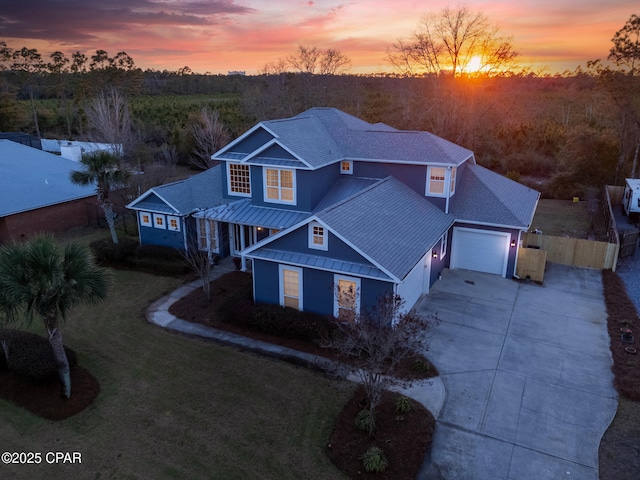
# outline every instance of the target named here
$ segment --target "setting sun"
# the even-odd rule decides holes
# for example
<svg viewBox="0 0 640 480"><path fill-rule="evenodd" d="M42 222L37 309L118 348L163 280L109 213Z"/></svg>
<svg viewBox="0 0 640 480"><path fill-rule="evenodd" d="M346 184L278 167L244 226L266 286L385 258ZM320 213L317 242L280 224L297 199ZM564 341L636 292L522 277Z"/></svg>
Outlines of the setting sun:
<svg viewBox="0 0 640 480"><path fill-rule="evenodd" d="M483 67L482 58L480 55L474 55L470 60L465 67L464 71L467 73L476 73L480 71Z"/></svg>

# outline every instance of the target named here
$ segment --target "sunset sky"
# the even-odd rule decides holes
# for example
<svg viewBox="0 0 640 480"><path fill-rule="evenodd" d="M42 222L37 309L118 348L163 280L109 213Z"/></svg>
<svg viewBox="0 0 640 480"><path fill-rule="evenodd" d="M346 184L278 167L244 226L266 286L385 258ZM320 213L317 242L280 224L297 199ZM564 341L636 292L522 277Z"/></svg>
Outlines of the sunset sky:
<svg viewBox="0 0 640 480"><path fill-rule="evenodd" d="M90 56L98 49L106 50L111 57L121 50L127 52L141 68L176 70L186 65L196 72L225 73L230 70L243 70L253 75L267 63L295 52L299 45L336 48L352 60L351 73L375 73L392 71L385 54L397 38L407 38L414 32L425 13L438 12L448 6L454 8L462 3L435 0L100 0L2 0L0 11L0 38L13 48L36 48L45 57L57 49L67 54L79 50ZM590 60L607 57L614 33L621 28L633 13L640 14L637 0L468 0L466 4L472 11L484 13L503 34L510 36L523 64L552 73L572 70Z"/></svg>

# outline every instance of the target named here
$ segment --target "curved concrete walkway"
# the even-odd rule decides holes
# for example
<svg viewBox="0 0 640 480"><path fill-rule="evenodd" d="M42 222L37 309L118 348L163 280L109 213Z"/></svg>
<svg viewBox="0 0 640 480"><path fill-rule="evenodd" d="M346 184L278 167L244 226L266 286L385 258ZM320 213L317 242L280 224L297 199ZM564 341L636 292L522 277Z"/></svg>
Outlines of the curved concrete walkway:
<svg viewBox="0 0 640 480"><path fill-rule="evenodd" d="M242 349L313 369L324 371L330 369L331 361L323 357L299 351L289 348L253 339L196 323L189 322L178 318L169 313L168 309L174 303L196 289L201 288L201 281L197 280L181 287L157 300L150 305L145 313L148 321L166 329L184 334L197 336ZM445 395L444 387L440 378L434 378L417 382L406 388L395 388L402 394L417 401L423 405L437 418L442 409ZM212 280L235 269L224 263L214 269L211 276ZM355 377L349 377L349 380L356 381Z"/></svg>
<svg viewBox="0 0 640 480"><path fill-rule="evenodd" d="M598 479L598 450L601 438L617 411L617 394L612 385L613 379L600 271L548 264L544 286L519 283L491 275L459 270L444 270L443 277L419 303L418 312L426 314L436 313L442 322L429 333L430 350L428 356L439 370L446 390L446 400L436 428L431 454L420 475L420 479L491 480Z"/></svg>

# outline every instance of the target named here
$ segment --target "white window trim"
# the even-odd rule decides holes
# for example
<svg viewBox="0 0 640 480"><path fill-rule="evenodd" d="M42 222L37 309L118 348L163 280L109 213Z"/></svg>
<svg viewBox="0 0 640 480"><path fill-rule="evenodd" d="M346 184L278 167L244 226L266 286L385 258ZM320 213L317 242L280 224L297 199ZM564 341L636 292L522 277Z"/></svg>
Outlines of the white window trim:
<svg viewBox="0 0 640 480"><path fill-rule="evenodd" d="M281 306L285 307L284 296L284 270L289 270L298 272L298 310L303 312L303 272L302 268L279 264L279 301Z"/></svg>
<svg viewBox="0 0 640 480"><path fill-rule="evenodd" d="M426 187L425 191L427 196L437 197L441 197L443 198L447 196L448 191L447 178L448 178L447 173L447 167L437 166L428 166L427 170L426 181ZM444 172L444 180L442 181L443 187L443 192L441 193L431 192L431 173L434 168L442 169Z"/></svg>
<svg viewBox="0 0 640 480"><path fill-rule="evenodd" d="M149 212L141 212L143 211L139 212L139 217L140 225L142 226L149 227L153 227L153 217L151 213ZM143 219L143 218L144 215L147 215L150 221L146 222Z"/></svg>
<svg viewBox="0 0 640 480"><path fill-rule="evenodd" d="M457 167L452 167L449 171L449 182L450 188L449 195L451 196L455 193L457 180Z"/></svg>
<svg viewBox="0 0 640 480"><path fill-rule="evenodd" d="M212 253L219 253L218 222L207 218L196 218L197 240L198 249L202 251L206 251ZM206 246L203 248L200 243L200 241L203 237L201 235L200 230L202 222L204 222L205 228L205 234ZM211 227L213 224L214 233L213 237L216 243L215 248L212 248L211 243Z"/></svg>
<svg viewBox="0 0 640 480"><path fill-rule="evenodd" d="M339 314L338 291L338 286L340 280L355 282L356 286L356 299L355 312L356 318L360 314L361 298L361 279L357 277L351 277L343 275L334 274L334 315L337 319Z"/></svg>
<svg viewBox="0 0 640 480"><path fill-rule="evenodd" d="M343 160L341 161L340 162L340 173L343 174L353 174L353 161L351 160ZM347 163L349 165L349 169L347 170L342 169L343 163Z"/></svg>
<svg viewBox="0 0 640 480"><path fill-rule="evenodd" d="M226 168L227 180L227 191L230 196L238 196L251 197L251 169L249 165L244 164L237 162L227 162ZM241 192L236 192L232 191L231 184L231 165L241 165L247 167L249 175L248 179L249 185L249 193Z"/></svg>
<svg viewBox="0 0 640 480"><path fill-rule="evenodd" d="M446 257L448 241L448 232L449 231L445 232L441 239L440 259L442 259Z"/></svg>
<svg viewBox="0 0 640 480"><path fill-rule="evenodd" d="M167 228L167 224L165 215L161 214L158 214L154 213L153 216L153 224L154 228L162 229L166 229ZM162 219L162 225L158 225L157 221L158 217Z"/></svg>
<svg viewBox="0 0 640 480"><path fill-rule="evenodd" d="M308 224L308 248L318 250L328 251L328 235L327 228L322 225L318 222L313 221ZM322 244L315 244L313 241L315 236L314 233L314 227L319 227L323 229L322 239L323 239Z"/></svg>
<svg viewBox="0 0 640 480"><path fill-rule="evenodd" d="M263 197L265 203L274 203L290 205L297 205L297 189L296 170L291 168L284 168L266 167L263 167ZM278 185L279 199L272 199L267 197L267 170L273 170L278 171ZM281 171L288 171L292 172L292 183L293 197L292 201L282 200ZM273 186L268 188L274 188Z"/></svg>
<svg viewBox="0 0 640 480"><path fill-rule="evenodd" d="M167 225L167 229L171 231L180 232L181 230L180 225L181 221L180 217L174 216L167 216L166 219ZM171 226L171 220L176 220L176 226L175 228Z"/></svg>

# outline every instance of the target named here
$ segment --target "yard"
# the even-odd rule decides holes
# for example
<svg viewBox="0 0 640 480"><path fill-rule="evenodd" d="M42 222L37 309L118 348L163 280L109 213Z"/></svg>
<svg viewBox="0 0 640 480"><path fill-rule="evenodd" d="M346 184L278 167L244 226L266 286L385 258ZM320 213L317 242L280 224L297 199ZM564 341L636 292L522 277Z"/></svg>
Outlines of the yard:
<svg viewBox="0 0 640 480"><path fill-rule="evenodd" d="M601 241L607 241L606 232L599 203L586 201L574 202L570 200L540 199L531 226L531 230L540 229L544 235L561 236L584 239L591 239Z"/></svg>
<svg viewBox="0 0 640 480"><path fill-rule="evenodd" d="M3 451L18 452L64 452L80 452L82 464L0 465L0 477L5 478L217 478L332 479L345 478L332 464L324 452L335 418L353 393L353 387L332 382L320 374L193 338L182 337L148 324L143 316L144 308L153 300L181 284L182 280L128 271L114 271L114 287L110 299L101 306L78 306L63 329L64 342L78 352L79 362L99 380L102 389L95 403L79 414L61 422L44 420L6 401L0 401L0 436L3 440ZM36 324L33 328L41 334L41 326Z"/></svg>

